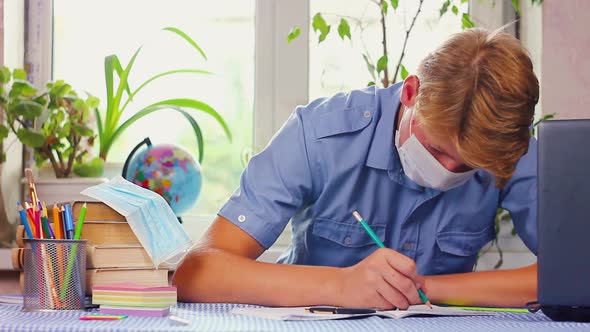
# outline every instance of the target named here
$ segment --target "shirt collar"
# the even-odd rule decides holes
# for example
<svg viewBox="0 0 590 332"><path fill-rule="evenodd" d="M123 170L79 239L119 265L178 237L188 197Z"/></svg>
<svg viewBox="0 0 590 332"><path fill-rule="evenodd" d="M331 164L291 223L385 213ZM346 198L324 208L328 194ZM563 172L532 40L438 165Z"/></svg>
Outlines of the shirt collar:
<svg viewBox="0 0 590 332"><path fill-rule="evenodd" d="M366 162L367 166L374 168L397 172L396 171L401 170L401 165L397 151L393 146L393 142L396 119L400 105L400 97L403 81L384 89L377 89L377 94L376 98L379 117L369 150Z"/></svg>

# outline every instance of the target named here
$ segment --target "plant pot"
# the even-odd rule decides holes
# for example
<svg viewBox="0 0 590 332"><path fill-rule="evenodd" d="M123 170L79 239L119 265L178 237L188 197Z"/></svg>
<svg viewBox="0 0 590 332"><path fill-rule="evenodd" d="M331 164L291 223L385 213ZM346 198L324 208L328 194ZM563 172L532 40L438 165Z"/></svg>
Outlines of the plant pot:
<svg viewBox="0 0 590 332"><path fill-rule="evenodd" d="M63 203L75 201L95 201L94 199L80 194L81 191L87 188L101 183L108 182L108 178L84 178L44 179L39 179L35 180L35 185L38 196L40 200L45 202L47 206L57 203ZM27 184L25 185L26 197L30 197Z"/></svg>

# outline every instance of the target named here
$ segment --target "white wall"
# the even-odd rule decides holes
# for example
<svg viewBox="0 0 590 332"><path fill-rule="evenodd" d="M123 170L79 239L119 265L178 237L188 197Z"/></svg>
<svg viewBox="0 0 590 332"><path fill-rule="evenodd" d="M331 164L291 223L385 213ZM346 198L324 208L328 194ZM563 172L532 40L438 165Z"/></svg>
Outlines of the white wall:
<svg viewBox="0 0 590 332"><path fill-rule="evenodd" d="M543 101L543 112L548 113L557 113L556 117L560 119L590 118L590 62L588 58L590 51L590 40L588 14L590 10L590 0L544 0L543 5L543 53L542 64L544 83L542 87Z"/></svg>

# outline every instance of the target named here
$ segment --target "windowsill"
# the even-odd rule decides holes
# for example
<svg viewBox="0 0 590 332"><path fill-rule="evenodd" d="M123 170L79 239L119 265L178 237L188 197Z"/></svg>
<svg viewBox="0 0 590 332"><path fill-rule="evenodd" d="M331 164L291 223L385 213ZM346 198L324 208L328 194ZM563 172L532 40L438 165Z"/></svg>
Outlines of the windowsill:
<svg viewBox="0 0 590 332"><path fill-rule="evenodd" d="M121 174L124 164L123 162L106 162L104 165L104 172L101 177L110 179L116 176ZM36 176L39 179L45 180L50 179L56 179L53 169L49 163L45 163L44 165L36 169L38 172Z"/></svg>

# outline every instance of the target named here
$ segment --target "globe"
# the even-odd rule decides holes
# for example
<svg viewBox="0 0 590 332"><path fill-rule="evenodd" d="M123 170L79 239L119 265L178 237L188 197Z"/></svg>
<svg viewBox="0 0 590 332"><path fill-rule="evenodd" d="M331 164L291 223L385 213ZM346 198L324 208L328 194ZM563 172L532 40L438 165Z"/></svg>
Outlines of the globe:
<svg viewBox="0 0 590 332"><path fill-rule="evenodd" d="M135 154L130 161L127 170L124 176L127 180L147 189L151 190L159 194L167 201L174 212L177 216L188 210L196 201L200 193L202 182L201 171L201 167L188 151L178 146L167 144L162 144L158 145L153 145Z"/></svg>

